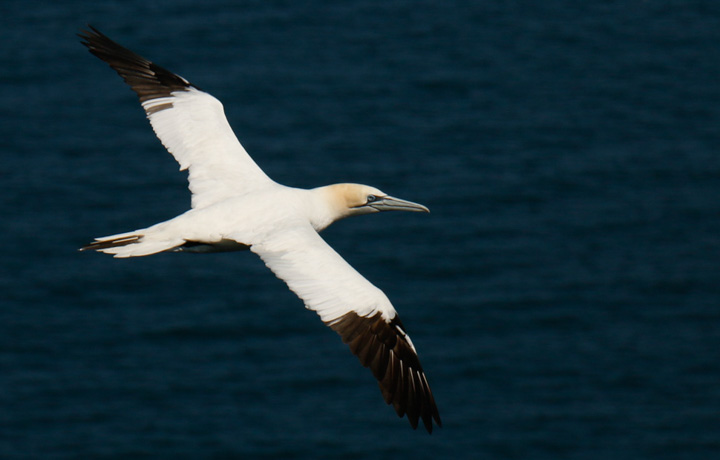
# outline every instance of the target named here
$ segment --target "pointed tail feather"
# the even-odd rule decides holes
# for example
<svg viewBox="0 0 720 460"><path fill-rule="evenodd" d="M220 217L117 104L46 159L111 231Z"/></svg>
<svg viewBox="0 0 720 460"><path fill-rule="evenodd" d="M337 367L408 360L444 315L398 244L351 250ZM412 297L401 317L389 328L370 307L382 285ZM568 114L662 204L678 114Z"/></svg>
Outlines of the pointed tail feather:
<svg viewBox="0 0 720 460"><path fill-rule="evenodd" d="M80 248L79 251L94 250L98 250L98 251L106 249L120 247L139 242L142 237L141 235L133 235L124 237L111 239L97 239L91 243Z"/></svg>
<svg viewBox="0 0 720 460"><path fill-rule="evenodd" d="M79 249L81 251L94 250L108 254L112 254L118 258L137 257L149 255L172 250L186 243L184 239L174 239L170 240L149 238L142 234L132 232L105 237L98 238L93 242Z"/></svg>

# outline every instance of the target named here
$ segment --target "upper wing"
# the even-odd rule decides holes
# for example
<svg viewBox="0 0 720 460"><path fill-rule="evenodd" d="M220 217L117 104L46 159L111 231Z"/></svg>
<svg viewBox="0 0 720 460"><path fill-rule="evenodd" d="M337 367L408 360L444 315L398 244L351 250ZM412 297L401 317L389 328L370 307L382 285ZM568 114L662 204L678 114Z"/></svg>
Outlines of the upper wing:
<svg viewBox="0 0 720 460"><path fill-rule="evenodd" d="M321 238L308 223L290 229L284 228L271 234L261 242L252 245L251 250L259 255L268 267L280 278L304 301L306 307L317 312L323 321L340 335L363 365L370 368L377 379L386 402L393 405L399 416L406 414L413 428L417 427L418 419L422 418L427 431L432 432L432 418L440 427L441 421L433 396L413 345L393 307L383 292L374 286L355 270Z"/></svg>
<svg viewBox="0 0 720 460"><path fill-rule="evenodd" d="M189 187L192 194L192 208L206 206L233 195L267 184L271 181L246 152L229 126L221 103L211 95L200 90L181 77L153 63L116 43L90 26L91 30L79 35L90 52L110 65L138 95L154 130L159 139L180 164L181 170L189 169Z"/></svg>

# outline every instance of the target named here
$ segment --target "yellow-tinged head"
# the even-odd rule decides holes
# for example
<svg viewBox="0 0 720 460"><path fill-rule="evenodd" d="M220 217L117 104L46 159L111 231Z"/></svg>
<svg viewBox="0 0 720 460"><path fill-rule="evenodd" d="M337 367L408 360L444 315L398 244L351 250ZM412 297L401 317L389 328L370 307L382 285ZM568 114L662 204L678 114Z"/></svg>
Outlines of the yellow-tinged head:
<svg viewBox="0 0 720 460"><path fill-rule="evenodd" d="M420 204L392 197L388 195L376 188L365 185L357 184L344 183L323 187L332 206L338 216L335 220L349 216L366 214L370 213L388 211L402 211L429 212L428 208Z"/></svg>
<svg viewBox="0 0 720 460"><path fill-rule="evenodd" d="M347 217L385 211L402 211L429 212L428 208L420 204L392 197L376 188L360 184L342 183L317 188L310 191L313 198L309 203L308 216L314 228L319 231L336 221Z"/></svg>

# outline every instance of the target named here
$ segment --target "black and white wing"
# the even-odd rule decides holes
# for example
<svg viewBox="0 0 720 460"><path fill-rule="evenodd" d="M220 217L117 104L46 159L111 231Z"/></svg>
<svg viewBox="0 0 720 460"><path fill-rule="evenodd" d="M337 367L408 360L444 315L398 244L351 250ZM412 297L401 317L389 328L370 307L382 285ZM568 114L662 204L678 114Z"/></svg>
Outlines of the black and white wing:
<svg viewBox="0 0 720 460"><path fill-rule="evenodd" d="M316 312L325 324L337 332L364 366L369 368L377 379L385 401L393 406L400 417L406 414L413 428L417 428L418 420L422 419L428 432L433 431L432 419L441 427L441 421L433 395L413 344L393 307L385 294L361 275L322 239L308 223L279 229L267 235L261 242L253 243L251 248L280 279L304 301L306 307Z"/></svg>
<svg viewBox="0 0 720 460"><path fill-rule="evenodd" d="M137 94L143 107L158 138L179 163L182 170L189 170L189 188L192 194L192 208L199 208L268 184L272 182L247 153L233 132L225 116L222 104L214 97L194 86L185 79L161 67L116 43L90 26L91 31L84 31L80 36L90 52L110 65Z"/></svg>

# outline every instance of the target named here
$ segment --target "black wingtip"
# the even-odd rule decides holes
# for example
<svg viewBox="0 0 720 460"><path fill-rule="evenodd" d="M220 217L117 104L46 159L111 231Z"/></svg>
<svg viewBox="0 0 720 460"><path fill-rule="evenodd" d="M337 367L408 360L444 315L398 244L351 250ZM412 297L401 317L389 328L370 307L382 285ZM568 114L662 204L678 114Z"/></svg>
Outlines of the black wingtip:
<svg viewBox="0 0 720 460"><path fill-rule="evenodd" d="M123 79L137 94L141 102L162 98L167 98L177 91L187 91L190 87L200 89L178 75L162 67L126 48L109 38L92 25L88 25L86 30L82 30L77 34L81 39L81 43L94 55L104 61L120 75ZM155 107L155 111L172 106L166 103L162 108Z"/></svg>
<svg viewBox="0 0 720 460"><path fill-rule="evenodd" d="M416 430L421 419L429 434L433 431L433 420L441 427L439 413L432 392L416 353L403 329L402 324L397 316L388 322L378 313L372 316L362 317L351 311L327 324L336 331L350 348L351 352L357 356L363 366L369 367L377 379L381 392L386 403L392 405L399 417L407 416L412 428Z"/></svg>
<svg viewBox="0 0 720 460"><path fill-rule="evenodd" d="M83 40L80 42L89 47L89 43L92 37L94 36L106 38L108 37L106 36L95 27L87 23L86 29L81 29L76 35Z"/></svg>

